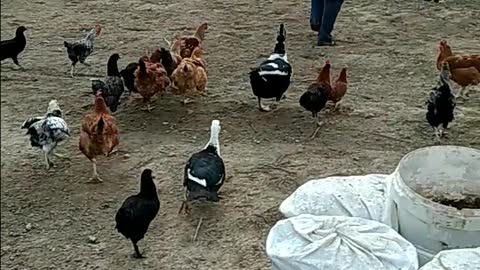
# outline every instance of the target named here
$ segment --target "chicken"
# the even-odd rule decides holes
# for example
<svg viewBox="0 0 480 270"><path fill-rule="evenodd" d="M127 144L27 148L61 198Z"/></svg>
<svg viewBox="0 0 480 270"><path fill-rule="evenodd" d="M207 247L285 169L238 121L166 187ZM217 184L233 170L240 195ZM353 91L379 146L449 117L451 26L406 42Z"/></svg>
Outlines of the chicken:
<svg viewBox="0 0 480 270"><path fill-rule="evenodd" d="M174 40L173 44L171 44L171 51L181 56L181 58L186 58L190 57L193 51L197 47L201 47L201 43L202 43L205 37L205 33L208 28L208 23L204 22L197 27L196 31L193 36L189 36L183 37L176 36Z"/></svg>
<svg viewBox="0 0 480 270"><path fill-rule="evenodd" d="M462 87L459 92L457 96L458 97L463 97L463 95L468 98L469 89L466 88L467 86L480 84L480 71L478 70L474 67L469 67L467 68L458 68L452 69L450 70L451 76L450 74L450 79Z"/></svg>
<svg viewBox="0 0 480 270"><path fill-rule="evenodd" d="M269 106L264 106L261 101L262 98L275 98L277 103L281 100L290 85L290 81L292 74L292 66L288 63L287 54L285 46L286 35L286 31L283 24L280 25L280 30L277 37L277 42L273 52L266 61L262 62L259 66L251 70L249 74L251 87L254 94L257 97L259 110L265 112L271 110Z"/></svg>
<svg viewBox="0 0 480 270"><path fill-rule="evenodd" d="M89 113L82 118L79 146L80 151L92 162L93 168L93 177L89 182L97 181L101 182L103 181L97 173L96 161L96 157L100 155L108 156L113 153L114 149L119 143L119 132L116 124L116 120L108 111L104 100L100 94L97 94L95 100L95 107L94 112Z"/></svg>
<svg viewBox="0 0 480 270"><path fill-rule="evenodd" d="M188 203L190 201L204 198L208 201L218 202L220 198L217 193L224 183L225 177L225 168L223 160L220 154L219 134L221 129L219 120L212 120L211 127L210 139L206 145L201 151L196 153L191 156L186 165L184 171L184 180L183 185L185 189L185 197L179 212L185 211L185 213L189 213L190 209Z"/></svg>
<svg viewBox="0 0 480 270"><path fill-rule="evenodd" d="M31 146L40 148L44 153L46 169L48 170L53 164L50 159L52 155L62 158L67 158L67 157L53 152L59 143L70 137L70 131L63 117L63 114L58 104L57 100L51 100L48 105L47 113L43 116L30 118L25 121L22 125L21 129L27 129L26 135L30 135Z"/></svg>
<svg viewBox="0 0 480 270"><path fill-rule="evenodd" d="M439 85L433 89L426 103L427 107L426 119L432 128L434 129L434 133L438 141L444 135L449 123L454 120L454 111L456 104L455 98L452 93L452 89L450 85L449 79L448 64L444 63L441 70L440 75ZM438 127L442 124L442 128Z"/></svg>
<svg viewBox="0 0 480 270"><path fill-rule="evenodd" d="M346 93L348 84L347 79L347 69L343 67L333 87L331 93L330 91L329 100L330 100L334 103L335 109L337 109L342 99Z"/></svg>
<svg viewBox="0 0 480 270"><path fill-rule="evenodd" d="M202 48L196 47L193 52L189 58L184 58L173 72L172 75L172 86L171 88L173 93L176 94L191 96L198 95L205 95L208 78L206 70L206 65L205 61L201 58ZM185 104L189 102L189 97L184 102Z"/></svg>
<svg viewBox="0 0 480 270"><path fill-rule="evenodd" d="M23 26L21 26L17 28L15 37L12 39L8 40L4 40L0 42L0 61L10 58L12 59L14 63L22 69L25 69L19 64L18 59L18 55L25 49L26 45L26 39L24 33L27 29Z"/></svg>
<svg viewBox="0 0 480 270"><path fill-rule="evenodd" d="M134 63L129 63L124 69L120 71L120 73L123 79L125 87L129 90L129 93L138 93L138 91L135 86L135 72L139 66L138 62L132 62Z"/></svg>
<svg viewBox="0 0 480 270"><path fill-rule="evenodd" d="M473 55L463 55L453 54L452 50L445 40L441 40L438 46L438 54L436 62L437 68L440 71L443 62L447 62L449 65L451 71L458 68L462 68L475 67L480 72L480 55L477 54Z"/></svg>
<svg viewBox="0 0 480 270"><path fill-rule="evenodd" d="M171 76L173 72L181 61L181 58L170 51L162 47L160 50L161 60L162 65L165 67L168 76Z"/></svg>
<svg viewBox="0 0 480 270"><path fill-rule="evenodd" d="M149 169L145 169L141 174L140 192L127 198L123 203L117 212L115 217L116 223L116 229L124 236L128 239L130 239L133 244L135 252L133 256L137 258L142 258L144 257L140 252L137 244L145 235L151 222L159 212L160 204L155 184L153 180L152 171Z"/></svg>
<svg viewBox="0 0 480 270"><path fill-rule="evenodd" d="M321 70L317 78L316 82L312 83L308 88L306 92L301 96L299 101L300 105L306 109L307 111L311 112L314 119L317 127L311 137L313 139L316 135L319 129L324 123L319 121L319 112L325 107L327 102L330 97L332 90L330 79L330 71L331 65L329 60L327 60Z"/></svg>
<svg viewBox="0 0 480 270"><path fill-rule="evenodd" d="M118 69L118 65L117 63L120 57L117 53L113 53L109 58L107 65L107 76L103 80L97 79L90 79L92 82L92 86L93 94L101 93L101 94L107 105L110 108L111 112L116 112L119 102L121 96L124 91L124 86L122 78L120 73Z"/></svg>
<svg viewBox="0 0 480 270"><path fill-rule="evenodd" d="M79 62L85 65L90 66L85 61L89 55L93 52L96 37L100 35L101 31L101 26L97 24L95 28L91 29L83 39L77 41L71 42L64 41L64 45L67 49L68 56L71 61L71 75L73 78L75 71L75 65Z"/></svg>
<svg viewBox="0 0 480 270"><path fill-rule="evenodd" d="M135 86L147 104L142 110L146 110L150 112L154 107L150 106L150 100L154 95L165 92L167 88L170 84L170 80L167 75L165 68L159 63L154 63L146 62L146 57L139 58L139 66L135 72Z"/></svg>

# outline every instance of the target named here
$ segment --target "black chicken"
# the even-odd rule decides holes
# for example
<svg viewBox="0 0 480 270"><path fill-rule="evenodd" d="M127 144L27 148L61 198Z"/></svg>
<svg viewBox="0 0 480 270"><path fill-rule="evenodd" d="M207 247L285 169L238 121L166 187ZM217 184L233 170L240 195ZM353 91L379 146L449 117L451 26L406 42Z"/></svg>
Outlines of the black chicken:
<svg viewBox="0 0 480 270"><path fill-rule="evenodd" d="M185 210L185 214L190 212L188 204L189 201L205 198L208 201L218 202L219 200L218 192L224 182L225 176L225 168L223 160L220 155L219 134L221 129L219 120L213 120L211 126L211 132L210 139L204 149L192 155L185 166L184 175L185 199L179 211Z"/></svg>
<svg viewBox="0 0 480 270"><path fill-rule="evenodd" d="M126 88L128 89L130 93L133 92L138 93L138 91L136 87L134 82L135 80L135 72L139 65L139 63L137 62L133 62L129 64L124 68L124 69L120 71L120 73L123 78L124 83Z"/></svg>
<svg viewBox="0 0 480 270"><path fill-rule="evenodd" d="M156 187L153 180L152 170L146 169L142 172L141 179L140 192L136 195L131 196L126 199L118 211L115 218L116 222L116 229L124 236L132 241L135 252L133 256L137 258L143 258L143 256L140 252L137 243L142 239L147 231L150 223L156 216L160 207L160 202L158 198Z"/></svg>
<svg viewBox="0 0 480 270"><path fill-rule="evenodd" d="M435 135L438 140L445 134L449 123L454 120L454 111L456 104L455 96L453 95L451 85L449 79L449 68L447 63L443 63L440 74L439 85L433 88L427 101L426 100L427 109L426 118L428 122L433 129ZM442 124L442 128L438 127Z"/></svg>
<svg viewBox="0 0 480 270"><path fill-rule="evenodd" d="M321 70L317 78L316 82L312 83L308 88L306 92L301 96L299 101L300 105L306 109L307 111L311 112L317 126L317 128L312 135L312 138L314 138L320 127L323 123L319 121L319 112L325 107L329 97L332 90L330 79L330 62L327 60L324 66Z"/></svg>
<svg viewBox="0 0 480 270"><path fill-rule="evenodd" d="M283 24L281 24L279 33L277 37L277 42L273 52L266 61L262 62L259 67L254 68L249 74L251 87L254 94L258 99L258 104L260 111L270 111L269 106L264 106L261 101L262 98L275 98L277 103L281 100L289 86L292 73L292 68L288 61L285 47L286 31Z"/></svg>
<svg viewBox="0 0 480 270"><path fill-rule="evenodd" d="M110 56L107 65L107 77L104 78L104 80L96 79L90 79L92 82L92 86L93 94L95 95L100 92L108 107L110 108L111 112L115 112L118 106L120 98L124 91L124 86L122 78L120 72L119 72L117 63L120 58L119 54L115 53Z"/></svg>
<svg viewBox="0 0 480 270"><path fill-rule="evenodd" d="M24 33L27 29L23 26L21 26L17 28L15 37L12 39L0 41L0 61L2 61L6 59L11 58L16 65L23 69L25 69L19 64L18 59L18 55L25 49L26 45L26 39Z"/></svg>
<svg viewBox="0 0 480 270"><path fill-rule="evenodd" d="M161 54L161 62L167 72L167 75L170 77L177 66L179 64L176 62L176 58L173 57L171 52L168 50L162 47L160 50Z"/></svg>

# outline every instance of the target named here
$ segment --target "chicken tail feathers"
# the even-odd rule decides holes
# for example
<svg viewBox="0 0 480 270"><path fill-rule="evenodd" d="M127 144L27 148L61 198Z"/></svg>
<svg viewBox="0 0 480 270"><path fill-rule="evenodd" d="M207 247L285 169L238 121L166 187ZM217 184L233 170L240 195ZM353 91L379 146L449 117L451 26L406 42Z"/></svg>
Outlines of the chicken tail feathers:
<svg viewBox="0 0 480 270"><path fill-rule="evenodd" d="M97 135L101 135L103 132L105 125L105 121L104 123L103 117L100 117L99 121L97 122L97 126L96 131Z"/></svg>
<svg viewBox="0 0 480 270"><path fill-rule="evenodd" d="M35 123L43 119L44 119L43 115L42 117L33 117L26 120L24 122L21 127L21 129L28 129Z"/></svg>

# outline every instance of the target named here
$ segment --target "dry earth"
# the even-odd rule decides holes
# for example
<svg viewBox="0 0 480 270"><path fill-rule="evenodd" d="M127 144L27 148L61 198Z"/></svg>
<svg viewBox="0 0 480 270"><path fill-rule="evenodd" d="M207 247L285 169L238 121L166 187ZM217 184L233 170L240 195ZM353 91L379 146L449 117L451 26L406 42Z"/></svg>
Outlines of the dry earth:
<svg viewBox="0 0 480 270"><path fill-rule="evenodd" d="M22 72L7 59L1 65L1 269L270 269L263 247L269 229L280 217L276 211L280 202L308 178L325 176L391 172L403 155L416 148L434 144L431 130L425 120L424 102L436 79L434 64L436 43L442 38L447 38L456 52L478 52L480 22L474 13L477 0L448 1L448 4L428 5L420 11L415 10L416 1L364 0L346 2L338 20L336 35L340 45L334 48L317 48L308 24L309 1L220 1L216 0L198 1L78 1L11 0L1 2L1 39L11 38L17 25L27 26L27 47L20 60L27 70ZM92 167L77 148L80 119L92 106L89 77L104 77L107 57L114 52L120 53L122 67L141 56L144 49L165 46L164 39L179 33L192 33L196 25L205 20L211 24L205 42L209 75L208 96L186 106L181 105L179 97L166 96L157 100L153 113L140 112L140 99L133 97L122 105L116 114L121 132L120 154L99 161L99 170L106 181L102 184L86 184ZM223 192L224 200L218 205L196 205L191 217L177 216L182 196L183 167L188 157L207 142L210 121L215 118L222 120L221 144L228 176ZM246 72L273 50L275 34L280 22L286 23L289 54L295 75L287 97L274 113L258 112ZM114 214L123 200L138 190L141 170L147 167L154 170L161 203L160 212L140 246L148 258L139 261L131 258L132 245L114 230ZM312 117L299 106L298 99L326 58L331 59L335 71L346 65L350 70L350 87L341 113L326 112L321 115L326 122L314 141L307 139L313 129ZM57 150L70 155L71 161L55 160L55 168L46 173L40 151L31 148L20 125L26 118L44 113L49 99L58 98L74 136ZM443 143L480 148L480 93L473 90L470 99L459 103L449 136ZM79 77L73 79L68 76L69 64L62 42L83 36L82 29L92 24L96 19L104 26L104 34L97 40L95 52L87 60L93 67L78 66ZM205 217L197 242L191 240L199 217ZM98 243L89 243L89 236L96 236Z"/></svg>

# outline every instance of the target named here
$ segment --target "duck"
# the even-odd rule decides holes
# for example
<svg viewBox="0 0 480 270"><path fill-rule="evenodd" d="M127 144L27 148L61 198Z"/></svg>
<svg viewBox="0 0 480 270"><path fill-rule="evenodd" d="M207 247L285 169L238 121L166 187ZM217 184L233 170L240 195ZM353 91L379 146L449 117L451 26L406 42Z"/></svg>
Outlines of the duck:
<svg viewBox="0 0 480 270"><path fill-rule="evenodd" d="M202 150L193 154L188 160L184 169L184 180L183 184L185 191L184 196L184 200L180 209L179 214L183 209L186 214L190 213L190 208L188 203L193 200L204 199L208 201L218 202L221 198L218 194L219 190L223 186L225 178L225 166L220 151L219 135L221 128L219 120L212 120L211 124L210 137L209 141Z"/></svg>
<svg viewBox="0 0 480 270"><path fill-rule="evenodd" d="M285 98L284 94L288 90L293 71L291 65L288 60L285 44L286 36L286 32L284 24L280 24L280 29L276 39L277 41L273 53L263 62L257 67L252 69L249 74L250 78L250 83L252 88L253 94L257 97L259 110L263 112L271 111L270 106L262 104L262 99L275 98L277 105L283 97Z"/></svg>

